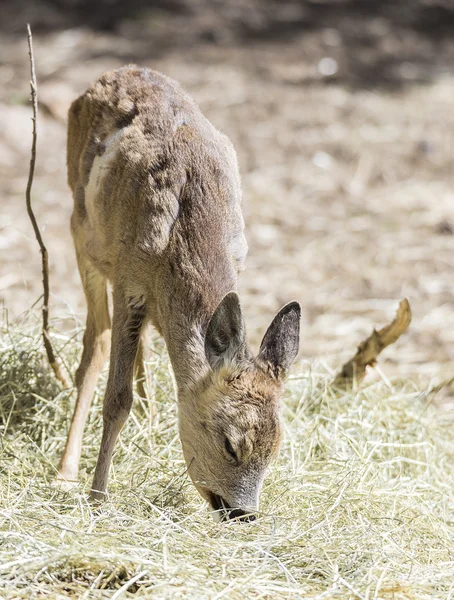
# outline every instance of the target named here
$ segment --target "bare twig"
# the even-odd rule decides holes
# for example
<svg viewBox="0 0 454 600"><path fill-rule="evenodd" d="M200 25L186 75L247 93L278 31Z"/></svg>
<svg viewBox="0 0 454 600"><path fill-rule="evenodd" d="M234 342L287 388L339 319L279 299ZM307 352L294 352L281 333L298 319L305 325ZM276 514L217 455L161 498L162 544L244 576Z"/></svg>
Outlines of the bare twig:
<svg viewBox="0 0 454 600"><path fill-rule="evenodd" d="M358 382L364 377L367 366L373 366L376 362L378 356L384 348L393 343L406 331L411 321L411 311L408 299L404 299L400 302L395 319L388 325L377 331L374 329L371 335L359 345L358 349L354 357L345 363L333 382L334 386L344 388L355 381Z"/></svg>
<svg viewBox="0 0 454 600"><path fill-rule="evenodd" d="M39 245L42 257L43 290L44 288L42 313L43 315L43 337L46 353L50 364L58 380L62 383L64 387L70 387L71 384L62 369L56 358L51 342L49 332L49 283L48 260L48 254L41 235L31 204L31 191L35 167L36 155L37 127L38 105L37 84L36 79L31 28L27 23L28 44L30 61L31 77L30 85L31 89L31 99L33 107L33 115L32 119L33 125L31 155L28 181L26 191L26 201L27 211L33 227L35 235Z"/></svg>

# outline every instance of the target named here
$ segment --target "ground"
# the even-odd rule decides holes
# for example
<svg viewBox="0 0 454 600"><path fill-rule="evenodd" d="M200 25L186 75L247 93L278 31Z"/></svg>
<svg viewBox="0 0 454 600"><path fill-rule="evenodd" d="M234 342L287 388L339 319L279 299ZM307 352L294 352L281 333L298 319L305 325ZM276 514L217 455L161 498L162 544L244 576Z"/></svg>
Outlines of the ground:
<svg viewBox="0 0 454 600"><path fill-rule="evenodd" d="M51 256L52 315L73 314L83 320L84 305L68 226L72 202L65 178L65 121L68 103L103 71L131 62L155 68L179 80L199 103L207 117L234 141L241 166L249 255L240 286L250 337L256 344L276 310L293 298L302 302L301 359L320 358L336 369L374 325L382 325L392 316L398 301L406 295L412 305L413 321L409 332L383 356L381 377L398 376L427 380L451 377L454 348L454 190L453 185L454 7L448 0L415 0L405 3L352 0L285 1L267 0L124 2L22 1L1 3L0 18L0 243L3 253L0 268L0 295L11 319L35 303L41 292L40 258L25 208L24 192L27 180L31 130L25 21L32 22L40 98L38 157L32 200Z"/></svg>
<svg viewBox="0 0 454 600"><path fill-rule="evenodd" d="M453 596L454 429L451 415L430 405L436 394L430 384L453 376L454 326L454 189L453 185L454 7L451 0L155 0L4 0L0 5L0 299L10 322L34 304L42 293L40 259L25 208L31 130L25 22L33 27L40 99L38 162L32 198L51 258L52 315L70 317L55 323L54 342L73 374L79 357L84 306L68 226L72 203L65 176L65 121L68 103L102 72L131 61L158 69L182 81L214 124L231 136L241 163L249 256L240 286L250 337L256 343L279 306L294 298L302 303L301 360L291 373L282 412L284 434L280 454L265 480L258 521L250 525L214 523L186 475L178 434L175 392L163 343L156 342L148 366L149 398L137 399L118 443L109 484L109 500L100 508L89 505L86 495L97 457L102 420L101 401L107 372L103 373L85 433L79 486L68 493L50 486L64 445L74 399L73 389L62 390L43 361L39 314L33 311L0 331L0 596L6 600L38 598L210 598L313 598L449 599ZM372 328L387 322L404 295L414 310L410 329L383 357L360 390L333 390L332 373ZM438 396L449 402L451 393L447 387ZM155 418L149 408L160 405Z"/></svg>
<svg viewBox="0 0 454 600"><path fill-rule="evenodd" d="M43 368L39 322L30 315L26 323L14 324L0 340L0 597L4 600L139 600L358 600L450 600L454 592L454 436L453 415L430 405L433 394L406 380L390 386L383 381L371 382L360 389L342 392L331 387L332 376L315 360L310 369L293 371L281 412L284 434L279 455L265 478L257 519L252 523L215 523L187 476L176 424L176 397L163 344L156 344L149 365L153 387L150 397L136 401L117 444L109 482L109 497L101 507L89 504L87 495L97 455L102 419L100 404L106 377L98 388L84 437L79 486L66 491L50 486L65 439L70 415L71 390L60 390L49 368ZM64 358L73 367L81 344L70 335L57 339ZM160 405L155 419L151 416L150 401Z"/></svg>

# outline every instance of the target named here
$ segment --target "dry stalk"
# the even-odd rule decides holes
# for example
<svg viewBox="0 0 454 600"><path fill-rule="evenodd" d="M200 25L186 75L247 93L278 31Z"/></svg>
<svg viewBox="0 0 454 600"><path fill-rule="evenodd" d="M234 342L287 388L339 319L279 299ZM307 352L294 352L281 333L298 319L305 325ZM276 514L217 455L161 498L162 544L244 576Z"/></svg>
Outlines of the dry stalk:
<svg viewBox="0 0 454 600"><path fill-rule="evenodd" d="M367 366L372 366L376 363L377 358L384 348L395 342L407 329L411 321L411 312L410 305L407 299L403 299L400 303L394 320L389 324L378 331L374 329L370 336L361 342L354 357L345 363L333 382L334 386L343 388L355 382L360 382L365 375Z"/></svg>
<svg viewBox="0 0 454 600"><path fill-rule="evenodd" d="M38 100L37 87L31 30L29 24L27 24L28 46L29 50L31 77L30 85L31 89L31 98L33 109L33 115L32 119L33 125L31 154L28 181L26 191L26 201L27 211L33 227L36 238L40 248L42 259L43 293L43 305L42 309L43 319L43 325L42 329L44 345L49 362L57 378L65 388L72 387L56 357L51 343L49 331L49 283L48 254L41 235L31 204L31 191L35 167L36 155L37 130Z"/></svg>

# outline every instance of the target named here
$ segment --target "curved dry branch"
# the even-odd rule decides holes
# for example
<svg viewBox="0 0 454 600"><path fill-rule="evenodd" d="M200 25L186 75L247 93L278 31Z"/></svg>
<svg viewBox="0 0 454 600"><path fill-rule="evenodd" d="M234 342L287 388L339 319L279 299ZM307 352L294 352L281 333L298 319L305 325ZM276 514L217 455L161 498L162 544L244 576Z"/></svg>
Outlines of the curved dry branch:
<svg viewBox="0 0 454 600"><path fill-rule="evenodd" d="M43 339L46 352L49 362L58 380L62 383L64 387L70 387L71 385L56 357L51 343L49 331L49 283L48 260L48 254L41 235L31 204L31 192L34 174L36 158L37 127L38 101L37 86L30 24L27 24L28 46L29 50L31 77L30 85L31 89L31 98L33 109L33 115L32 119L33 125L31 154L28 181L26 191L26 201L27 211L33 227L35 235L39 245L42 257L43 291L44 289L42 315L43 313Z"/></svg>
<svg viewBox="0 0 454 600"><path fill-rule="evenodd" d="M365 374L367 366L372 366L376 363L377 358L384 348L395 342L408 328L411 321L411 312L410 305L407 299L402 299L397 310L396 316L392 322L378 331L374 329L371 335L359 345L356 354L342 368L334 380L333 385L337 387L345 387L353 383L361 381Z"/></svg>

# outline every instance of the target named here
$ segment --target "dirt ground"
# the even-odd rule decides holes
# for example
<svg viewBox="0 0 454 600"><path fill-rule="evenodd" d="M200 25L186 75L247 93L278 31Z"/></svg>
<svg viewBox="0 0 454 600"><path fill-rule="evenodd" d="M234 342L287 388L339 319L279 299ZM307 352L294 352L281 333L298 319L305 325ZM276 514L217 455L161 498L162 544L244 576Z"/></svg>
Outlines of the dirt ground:
<svg viewBox="0 0 454 600"><path fill-rule="evenodd" d="M11 319L32 305L41 293L40 259L25 208L24 193L27 178L31 132L25 21L32 22L40 97L38 159L32 199L50 254L53 315L74 314L83 319L84 306L68 226L72 202L65 178L65 120L68 103L103 71L131 62L155 68L179 80L198 101L207 117L234 141L241 165L247 233L250 249L246 271L241 278L241 293L251 338L256 344L275 311L285 302L297 298L302 304L301 358L321 358L334 368L353 351L362 337L391 318L400 298L408 297L415 315L409 332L382 357L383 374L435 380L454 375L454 4L448 0L415 0L408 2L352 0L275 1L257 0L131 2L71 0L3 1L0 12L0 298Z"/></svg>

